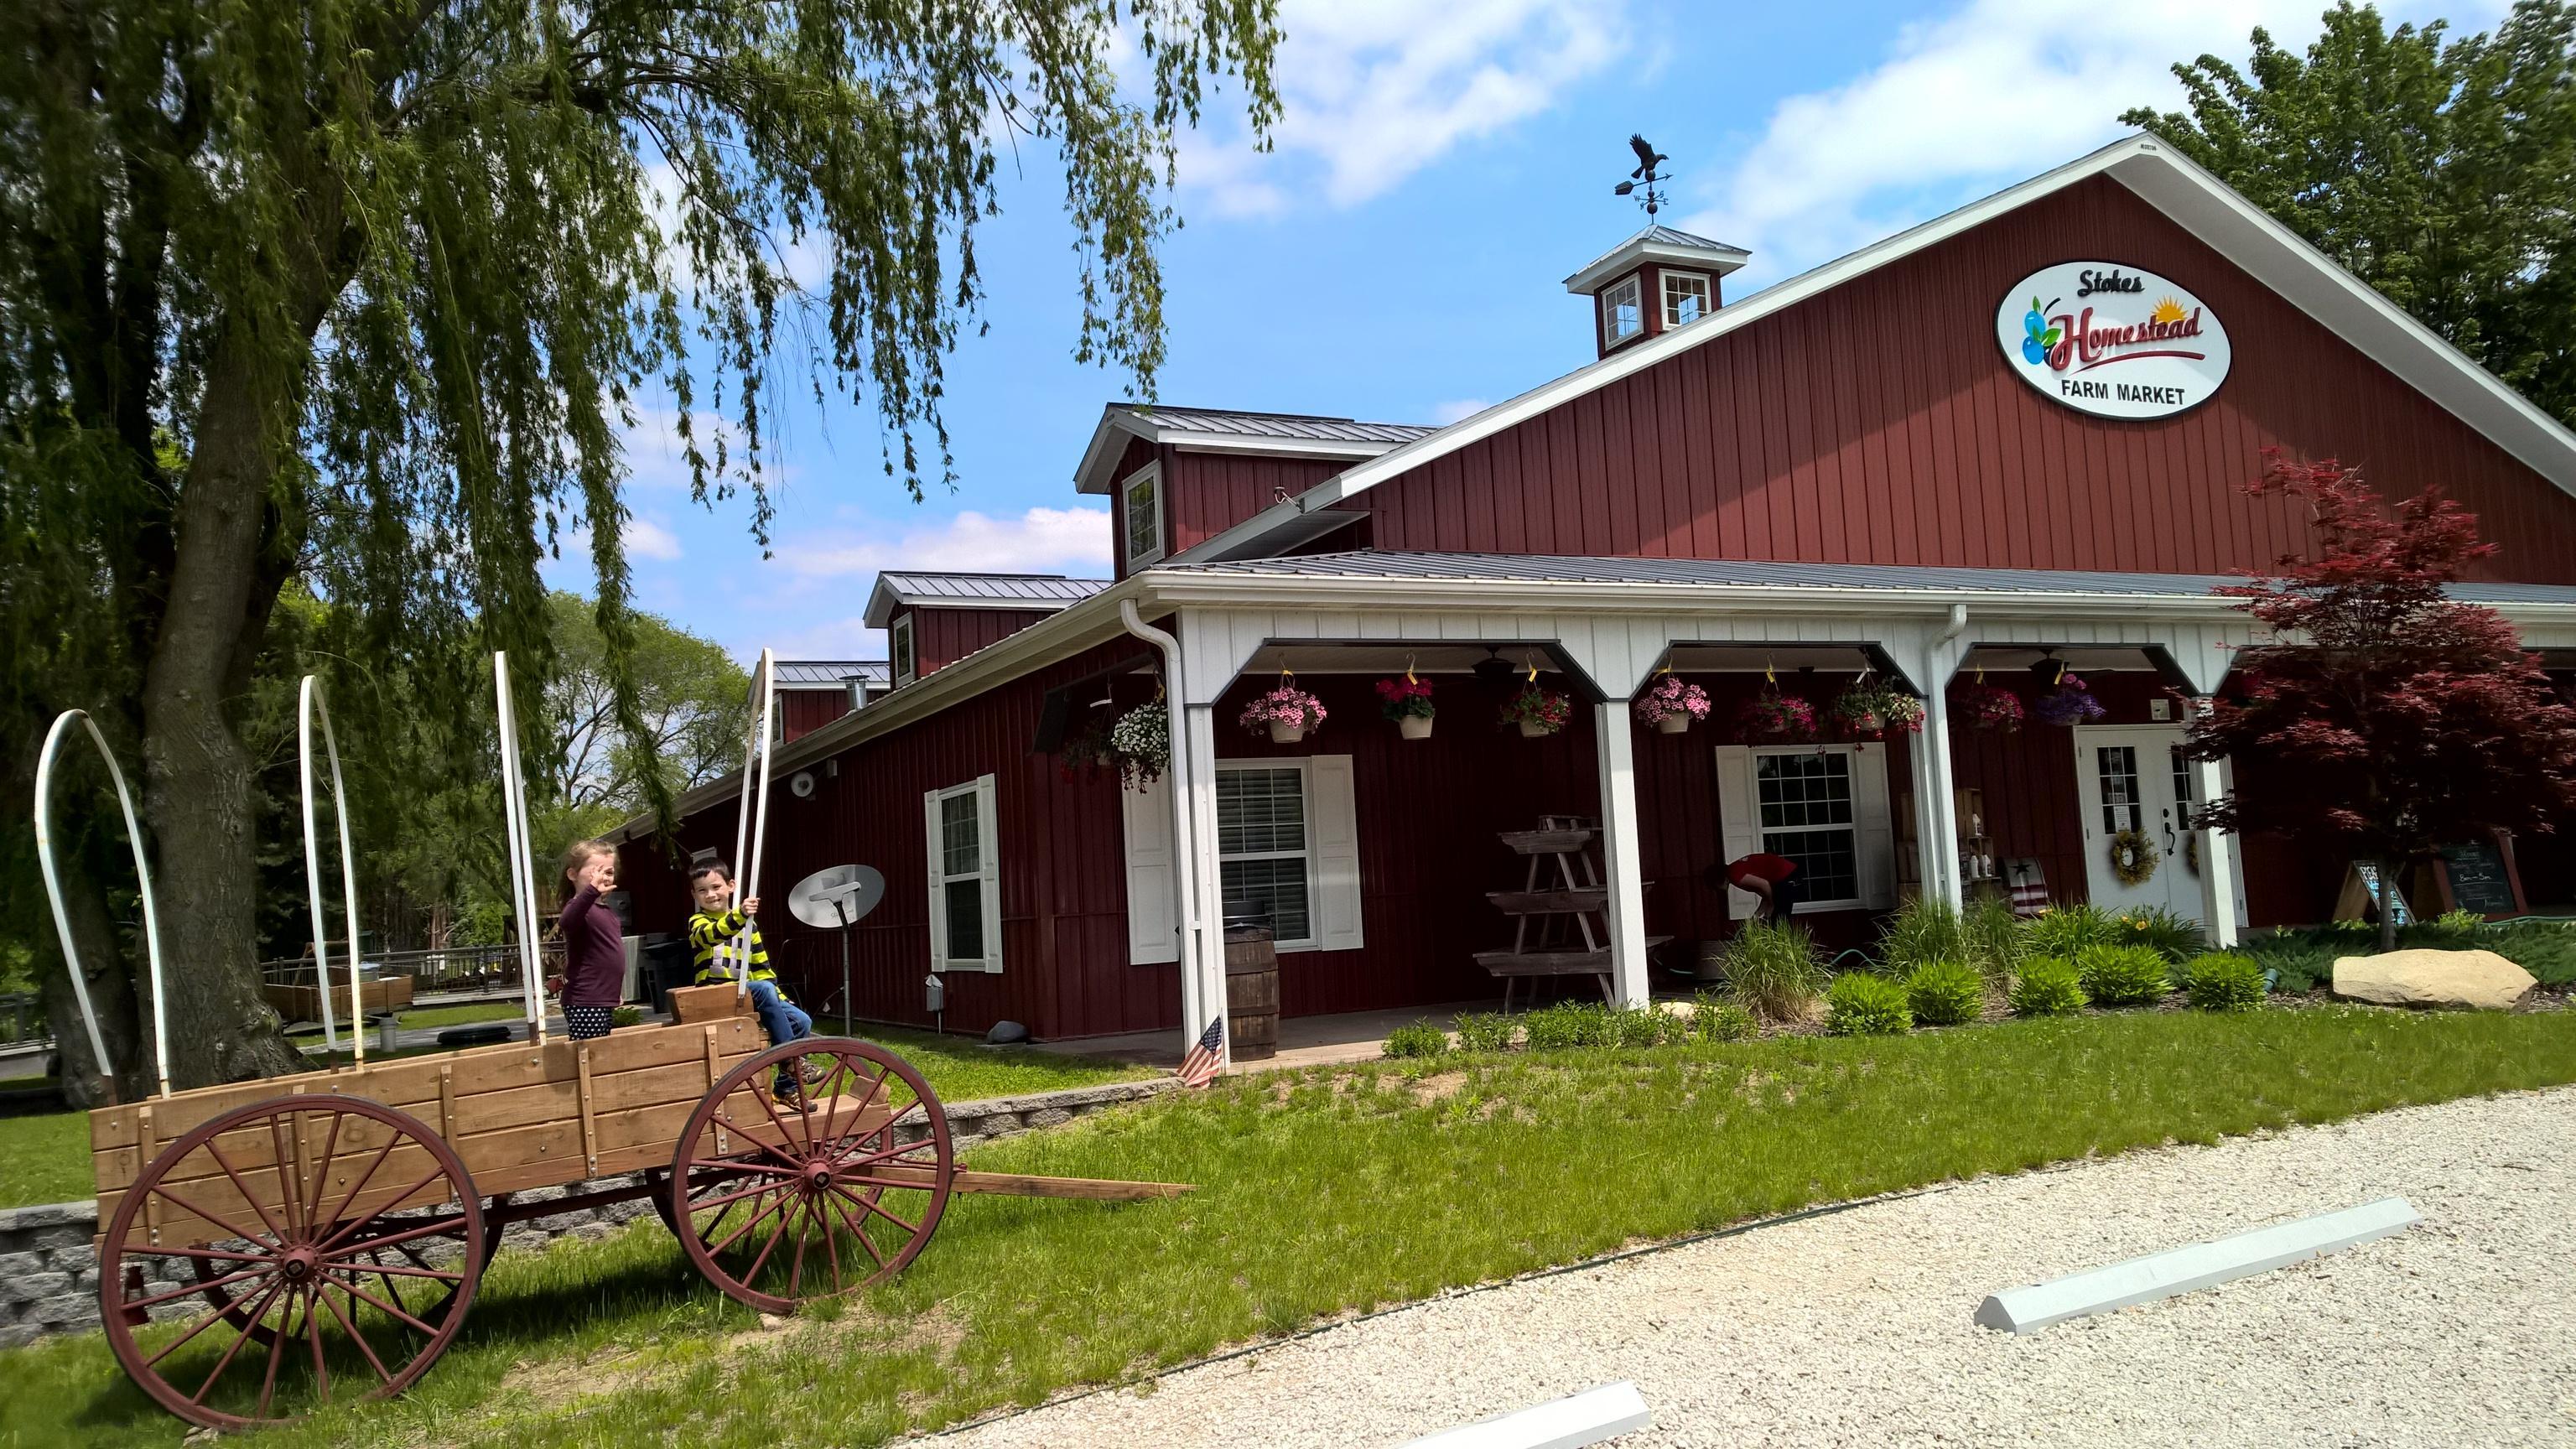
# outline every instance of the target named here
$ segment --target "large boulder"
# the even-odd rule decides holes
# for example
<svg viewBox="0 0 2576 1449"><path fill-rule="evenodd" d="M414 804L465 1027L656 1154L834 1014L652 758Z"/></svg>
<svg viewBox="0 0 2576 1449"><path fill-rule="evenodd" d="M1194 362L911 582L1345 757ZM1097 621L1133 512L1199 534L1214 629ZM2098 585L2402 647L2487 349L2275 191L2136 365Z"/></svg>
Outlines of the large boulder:
<svg viewBox="0 0 2576 1449"><path fill-rule="evenodd" d="M2509 1009L2536 985L2535 978L2516 964L2488 950L2405 949L2373 956L2341 957L2335 962L2332 989L2337 996L2384 1005Z"/></svg>

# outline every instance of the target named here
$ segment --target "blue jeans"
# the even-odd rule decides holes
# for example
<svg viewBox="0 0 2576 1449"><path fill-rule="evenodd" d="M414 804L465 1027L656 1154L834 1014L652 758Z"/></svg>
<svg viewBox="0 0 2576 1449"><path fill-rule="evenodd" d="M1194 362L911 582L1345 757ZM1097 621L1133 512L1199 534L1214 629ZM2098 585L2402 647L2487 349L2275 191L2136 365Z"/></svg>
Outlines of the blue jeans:
<svg viewBox="0 0 2576 1449"><path fill-rule="evenodd" d="M755 980L748 984L748 994L770 1042L775 1046L812 1036L812 1018L788 1000L774 982ZM776 1081L783 1086L795 1082L794 1062L780 1064Z"/></svg>

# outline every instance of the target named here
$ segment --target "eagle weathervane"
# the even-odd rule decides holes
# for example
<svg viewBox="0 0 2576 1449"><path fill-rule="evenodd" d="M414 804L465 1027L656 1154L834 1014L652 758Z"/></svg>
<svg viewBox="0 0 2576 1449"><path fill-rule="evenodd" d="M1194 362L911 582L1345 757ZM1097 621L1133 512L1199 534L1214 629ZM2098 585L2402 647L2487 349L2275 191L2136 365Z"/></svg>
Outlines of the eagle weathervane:
<svg viewBox="0 0 2576 1449"><path fill-rule="evenodd" d="M1614 195L1627 196L1642 192L1640 203L1651 220L1658 212L1664 198L1657 188L1659 184L1669 179L1672 173L1656 169L1670 157L1658 151L1641 135L1632 133L1629 144L1640 162L1627 179L1614 186Z"/></svg>

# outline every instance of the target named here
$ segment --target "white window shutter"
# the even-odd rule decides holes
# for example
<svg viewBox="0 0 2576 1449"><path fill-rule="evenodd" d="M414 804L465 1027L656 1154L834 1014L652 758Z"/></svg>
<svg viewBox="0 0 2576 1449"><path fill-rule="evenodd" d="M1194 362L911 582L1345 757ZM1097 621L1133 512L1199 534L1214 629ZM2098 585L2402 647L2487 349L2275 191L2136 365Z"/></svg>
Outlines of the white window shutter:
<svg viewBox="0 0 2576 1449"><path fill-rule="evenodd" d="M979 896L982 904L984 957L981 962L967 964L993 974L1003 970L999 833L997 826L996 790L995 777L989 774L977 778L975 796L979 826L979 861L982 876Z"/></svg>
<svg viewBox="0 0 2576 1449"><path fill-rule="evenodd" d="M1175 963L1179 958L1172 805L1168 780L1159 779L1142 787L1121 789L1130 964Z"/></svg>
<svg viewBox="0 0 2576 1449"><path fill-rule="evenodd" d="M943 877L944 863L940 792L933 790L924 794L926 827L925 866L928 884L929 956L932 971L942 971L950 964L944 959L948 944Z"/></svg>
<svg viewBox="0 0 2576 1449"><path fill-rule="evenodd" d="M1730 862L1759 851L1758 797L1752 749L1744 745L1715 746L1715 765L1723 862ZM1758 897L1729 885L1727 889L1728 916L1734 921L1750 920L1761 904Z"/></svg>
<svg viewBox="0 0 2576 1449"><path fill-rule="evenodd" d="M1352 758L1347 755L1318 755L1310 758L1309 776L1312 841L1311 854L1315 876L1314 916L1318 950L1360 950L1364 944Z"/></svg>
<svg viewBox="0 0 2576 1449"><path fill-rule="evenodd" d="M1851 775L1854 804L1855 846L1860 896L1866 906L1874 910L1892 909L1895 904L1895 864L1885 746L1875 749L1863 745L1853 750Z"/></svg>

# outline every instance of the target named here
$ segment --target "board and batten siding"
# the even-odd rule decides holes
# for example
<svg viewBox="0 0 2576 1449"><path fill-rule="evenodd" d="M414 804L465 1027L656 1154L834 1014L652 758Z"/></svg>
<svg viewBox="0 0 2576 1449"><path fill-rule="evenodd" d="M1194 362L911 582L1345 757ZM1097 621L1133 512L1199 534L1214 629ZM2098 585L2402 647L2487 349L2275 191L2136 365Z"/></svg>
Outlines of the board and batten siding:
<svg viewBox="0 0 2576 1449"><path fill-rule="evenodd" d="M905 611L912 619L917 675L933 672L1051 616L1052 611L987 608L942 608L934 606L914 606Z"/></svg>
<svg viewBox="0 0 2576 1449"><path fill-rule="evenodd" d="M2576 584L2576 501L2292 307L2111 179L2095 177L1378 484L1344 506L1367 509L1378 549L2208 573L2262 566L2305 543L2304 511L2285 501L2244 497L2266 445L2357 464L2385 490L2407 494L2437 482L2479 516L2483 535L2505 545L2480 577ZM2233 372L2212 402L2173 418L2141 423L2096 419L2060 406L2012 375L1994 335L2003 291L2043 265L2092 256L2159 273L2198 293L2222 320L2235 346Z"/></svg>

